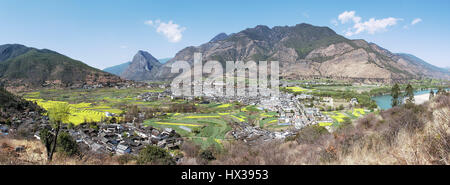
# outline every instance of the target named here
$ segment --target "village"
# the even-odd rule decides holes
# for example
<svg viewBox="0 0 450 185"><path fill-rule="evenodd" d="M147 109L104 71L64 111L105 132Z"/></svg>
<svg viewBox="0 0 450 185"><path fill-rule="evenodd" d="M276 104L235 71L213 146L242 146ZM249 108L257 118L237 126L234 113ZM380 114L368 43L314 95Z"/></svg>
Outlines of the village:
<svg viewBox="0 0 450 185"><path fill-rule="evenodd" d="M253 105L258 108L256 109L277 112L278 116L277 124L281 126L289 126L289 129L274 131L268 130L246 123L240 123L239 126L232 131L233 138L244 140L245 142L259 138L265 141L276 139L284 139L289 136L294 135L301 129L309 125L326 124L325 128L333 132L333 128L329 126L335 122L329 114L324 114L316 105L320 105L334 107L334 101L332 97L317 97L306 93L296 94L284 91L275 92L271 89L259 89L257 96L222 96L226 89L210 88L202 88L204 90L196 93L202 94L202 103L208 103L212 102L221 103L227 103L238 102L245 105ZM154 101L168 96L172 99L182 99L188 101L192 101L197 97L191 96L175 96L168 90L170 86L167 85L164 92L160 93L152 92L139 95L138 98L147 101ZM347 104L350 106L354 106L358 104L357 98L352 98ZM283 81L279 87L285 87L299 85ZM324 85L329 85L329 83L304 82L307 84ZM278 94L278 96L271 96L274 94ZM248 88L245 93L248 95ZM190 85L194 88L194 83ZM222 85L220 84L212 84L215 85Z"/></svg>
<svg viewBox="0 0 450 185"><path fill-rule="evenodd" d="M153 145L170 150L179 149L182 144L183 140L173 129L167 128L163 130L159 130L150 126L148 127L137 127L132 123L121 124L101 123L93 127L92 125L86 124L81 125L76 128L68 128L64 125L63 130L68 132L79 144L83 144L89 148L92 152L99 153L107 153L120 155L129 154L137 155L141 148L145 147L147 145ZM40 141L40 135L38 130L33 136ZM49 125L40 125L44 128Z"/></svg>
<svg viewBox="0 0 450 185"><path fill-rule="evenodd" d="M234 139L250 143L260 142L264 142L272 140L281 140L294 135L301 129L307 126L322 123L333 123L334 120L328 115L323 113L316 105L322 104L333 106L333 98L329 97L316 97L307 93L295 94L285 91L274 92L270 89L259 90L260 93L256 96L222 96L216 91L217 89L212 88L210 89L204 89L201 104L208 104L212 102L221 103L227 103L238 102L244 105L251 105L256 106L258 110L276 112L277 125L281 126L285 126L289 129L277 130L271 130L259 127L258 125L252 125L247 122L242 122L234 124L230 134ZM122 123L121 124L104 122L84 124L69 128L65 124L62 129L69 133L82 147L95 153L103 153L117 155L121 155L128 154L137 155L141 149L147 145L153 145L170 150L180 149L184 138L173 129L169 128L157 128L150 126L143 126L142 122L136 122L132 122ZM139 83L135 84L126 83L114 87L118 89L134 88L139 87L165 89L162 91L146 92L136 96L136 99L146 102L152 102L167 98L174 99L182 99L188 101L192 101L196 98L192 96L174 96L171 91L168 84L151 84L144 85ZM39 129L33 128L28 130L35 130L34 137L40 140L39 130L43 127L51 128L47 118L43 116L46 121L39 125ZM1 135L6 135L10 132L15 130L14 127L2 126L1 131ZM88 86L86 85L82 88L104 88L101 84L100 85ZM297 84L283 83L279 87L286 87L295 85ZM358 104L357 100L353 97L349 104ZM11 120L19 125L21 121L31 122L28 120ZM117 116L111 113L106 112L106 117ZM184 130L191 132L191 129L183 126ZM332 131L331 127L325 126L330 131ZM274 94L278 94L278 96L271 96Z"/></svg>

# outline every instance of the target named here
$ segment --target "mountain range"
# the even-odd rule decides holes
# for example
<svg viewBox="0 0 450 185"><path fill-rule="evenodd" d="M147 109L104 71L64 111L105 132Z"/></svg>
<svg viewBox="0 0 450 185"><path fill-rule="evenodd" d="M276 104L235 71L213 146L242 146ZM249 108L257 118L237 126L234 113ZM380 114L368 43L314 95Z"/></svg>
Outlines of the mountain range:
<svg viewBox="0 0 450 185"><path fill-rule="evenodd" d="M203 54L203 61L216 60L222 63L226 61L280 61L280 77L287 79L302 79L316 77L384 82L390 82L401 79L412 79L431 78L450 79L450 70L434 66L411 54L399 53L393 53L373 43L369 43L364 40L351 40L337 34L328 27L319 27L303 23L293 26L278 26L271 28L261 25L228 35L223 32L202 45L186 47L177 53L174 58L158 60L147 51L138 51L131 61L126 63L101 70L91 67L80 61L75 60L54 51L46 49L38 49L18 44L12 44L0 45L0 84L5 84L9 87L19 88L64 87L99 84L108 84L122 82L126 79L138 81L168 81L179 74L170 73L170 66L176 61L184 60L192 64L194 53L198 52Z"/></svg>
<svg viewBox="0 0 450 185"><path fill-rule="evenodd" d="M51 50L45 49L38 49L17 44L8 44L4 45L0 45L0 82L7 85L8 87L21 88L36 88L46 86L69 87L74 85L93 84L105 84L119 82L123 81L120 77L107 73L95 68L91 67L80 61L75 60Z"/></svg>
<svg viewBox="0 0 450 185"><path fill-rule="evenodd" d="M413 55L393 53L375 44L362 40L351 40L337 34L331 29L327 27L319 27L304 23L293 26L278 26L271 28L261 25L229 35L221 33L206 43L199 46L192 46L184 48L165 64L157 65L146 71L141 71L143 76L142 80L170 80L179 74L170 74L170 67L176 61L183 60L192 64L194 53L198 52L203 54L203 61L216 60L222 63L226 61L266 61L279 61L281 77L289 79L301 79L315 77L322 77L344 79L359 79L370 81L391 82L395 80L409 79L432 78L450 79L450 72L427 63Z"/></svg>

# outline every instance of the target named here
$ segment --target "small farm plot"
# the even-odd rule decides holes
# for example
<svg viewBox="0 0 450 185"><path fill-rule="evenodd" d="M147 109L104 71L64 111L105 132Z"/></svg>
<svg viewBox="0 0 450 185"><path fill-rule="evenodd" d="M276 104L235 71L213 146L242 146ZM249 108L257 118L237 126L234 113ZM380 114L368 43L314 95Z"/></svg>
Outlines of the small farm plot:
<svg viewBox="0 0 450 185"><path fill-rule="evenodd" d="M191 139L196 143L202 146L202 148L206 148L212 145L215 146L221 147L223 140L226 140L226 135L231 129L227 122L221 117L229 115L211 114L203 114L177 113L172 115L168 118L163 120L156 118L144 121L144 125L149 126L160 128L171 128L178 132L183 137Z"/></svg>
<svg viewBox="0 0 450 185"><path fill-rule="evenodd" d="M305 89L301 87L293 86L295 87L286 87L286 90L294 92L304 92L309 90L307 89Z"/></svg>
<svg viewBox="0 0 450 185"><path fill-rule="evenodd" d="M323 113L329 116L334 120L334 124L331 124L332 125L338 125L344 122L346 118L351 119L349 120L354 120L359 118L370 112L370 111L362 109L363 108L353 108L355 109L339 112L340 111L324 112ZM330 126L330 124L331 123L325 122L321 123L318 124L321 126Z"/></svg>

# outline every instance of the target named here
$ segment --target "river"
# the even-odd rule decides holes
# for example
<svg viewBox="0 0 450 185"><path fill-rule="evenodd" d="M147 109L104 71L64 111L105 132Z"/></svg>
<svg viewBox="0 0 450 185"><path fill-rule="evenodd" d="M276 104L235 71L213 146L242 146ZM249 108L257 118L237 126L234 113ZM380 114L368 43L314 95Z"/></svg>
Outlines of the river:
<svg viewBox="0 0 450 185"><path fill-rule="evenodd" d="M391 103L392 96L390 95L379 95L381 96L376 96L372 97L372 98L381 109L385 110L391 108L392 108ZM426 90L415 91L414 94L415 96L419 95L428 94L430 91L430 89ZM433 90L436 94L437 90L437 89L433 89ZM448 91L450 90L449 88L445 90Z"/></svg>

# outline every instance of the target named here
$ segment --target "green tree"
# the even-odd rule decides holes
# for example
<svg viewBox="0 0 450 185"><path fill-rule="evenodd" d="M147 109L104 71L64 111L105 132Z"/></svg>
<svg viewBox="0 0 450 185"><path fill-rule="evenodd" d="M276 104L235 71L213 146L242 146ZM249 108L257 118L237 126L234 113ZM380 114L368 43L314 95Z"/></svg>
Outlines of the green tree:
<svg viewBox="0 0 450 185"><path fill-rule="evenodd" d="M200 152L199 156L203 159L209 161L214 160L217 158L214 156L213 149L211 148L204 150Z"/></svg>
<svg viewBox="0 0 450 185"><path fill-rule="evenodd" d="M445 88L444 90L442 87L439 87L437 92L436 95L441 95L446 94Z"/></svg>
<svg viewBox="0 0 450 185"><path fill-rule="evenodd" d="M149 164L168 165L172 165L176 164L174 159L171 156L168 151L162 148L156 146L148 145L148 146L142 149L141 150L137 158L137 163L140 164Z"/></svg>
<svg viewBox="0 0 450 185"><path fill-rule="evenodd" d="M434 96L434 91L432 90L430 90L429 100L431 100Z"/></svg>
<svg viewBox="0 0 450 185"><path fill-rule="evenodd" d="M50 122L54 130L54 134L50 133L48 130L44 130L43 129L44 133L41 133L44 138L41 137L47 150L47 155L48 161L52 161L52 158L56 148L58 136L61 126L62 123L67 122L70 115L70 107L66 104L57 104L48 110L48 114L50 119Z"/></svg>
<svg viewBox="0 0 450 185"><path fill-rule="evenodd" d="M71 156L79 154L79 150L78 146L76 142L69 133L65 132L61 132L58 136L57 145L57 151L65 154L69 156Z"/></svg>
<svg viewBox="0 0 450 185"><path fill-rule="evenodd" d="M47 154L48 159L51 154L51 152L53 140L54 138L53 134L50 132L48 128L42 128L44 129L40 130L39 136L42 142L46 148Z"/></svg>
<svg viewBox="0 0 450 185"><path fill-rule="evenodd" d="M405 97L407 97L406 102L409 103L414 103L414 91L412 86L410 85L412 84L408 84L405 90Z"/></svg>
<svg viewBox="0 0 450 185"><path fill-rule="evenodd" d="M400 93L400 89L398 85L399 84L395 84L392 88L391 91L392 101L391 103L392 107L398 106L400 104L399 97Z"/></svg>

